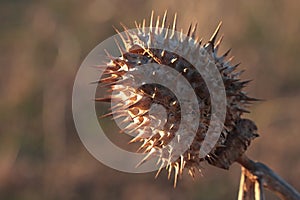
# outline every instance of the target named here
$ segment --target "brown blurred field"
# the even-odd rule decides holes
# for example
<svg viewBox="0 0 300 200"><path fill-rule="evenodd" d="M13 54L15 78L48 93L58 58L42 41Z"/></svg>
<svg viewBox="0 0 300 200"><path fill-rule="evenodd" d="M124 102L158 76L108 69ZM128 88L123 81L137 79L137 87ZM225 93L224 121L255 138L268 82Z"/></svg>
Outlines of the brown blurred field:
<svg viewBox="0 0 300 200"><path fill-rule="evenodd" d="M0 199L10 200L65 199L129 199L133 200L148 199L203 199L207 200L236 199L239 181L240 169L236 163L228 172L205 164L202 176L198 176L194 181L185 175L175 190L164 172L155 180L155 173L143 174L126 174L109 168L94 159L83 146L74 127L71 108L72 87L76 72L84 58L98 43L115 34L113 26L120 27L118 22L123 22L130 27L134 27L134 20L140 21L144 18L148 18L152 9L161 16L167 8L170 15L178 13L178 27L186 30L191 22L198 22L198 33L207 41L219 22L223 21L221 32L225 37L221 51L233 47L234 63L242 62L241 68L246 69L243 78L254 80L247 89L252 96L267 100L255 104L251 109L252 113L248 116L258 124L260 137L254 141L248 153L251 158L264 162L300 191L300 63L300 0L258 0L248 1L244 0L216 1L201 0L181 1L177 0L159 1L118 0L102 1L91 0L85 1L61 1L57 0L33 1L1 0L0 5L0 114ZM278 199L273 195L268 193L268 199Z"/></svg>

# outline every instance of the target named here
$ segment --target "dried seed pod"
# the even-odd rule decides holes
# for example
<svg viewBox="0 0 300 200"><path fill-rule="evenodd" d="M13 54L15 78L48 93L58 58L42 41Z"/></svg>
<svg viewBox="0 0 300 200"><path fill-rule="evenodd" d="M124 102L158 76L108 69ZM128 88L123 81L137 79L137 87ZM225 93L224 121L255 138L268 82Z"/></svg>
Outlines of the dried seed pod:
<svg viewBox="0 0 300 200"><path fill-rule="evenodd" d="M187 37L176 36L176 14L171 29L165 29L168 27L165 13L161 22L158 16L156 21L152 12L149 26L151 31L146 31L145 19L141 24L136 23L136 33L123 26L125 35L119 33L125 48L119 47L122 56L117 58L111 57L105 68L104 76L100 78L99 83L113 92L107 97L98 98L99 101L111 101L115 103L111 113L116 118L120 118L128 125L122 130L135 135L131 142L141 142L140 151L148 153L142 163L154 156L158 157L161 164L157 175L164 166L169 172L169 178L173 168L175 173L174 185L185 168L192 177L201 168L200 163L206 160L211 164L226 169L235 161L237 153L231 156L232 147L241 148L243 153L248 146L250 141L257 135L253 132L245 136L239 134L238 130L241 126L243 130L251 126L251 131L256 130L256 126L251 122L241 119L241 115L246 111L249 103L258 99L248 97L243 89L249 81L240 80L239 76L243 71L237 71L238 65L230 65L229 50L220 57L217 53L223 37L217 40L220 24L209 41L203 45L196 37L196 29L197 25L188 27ZM196 133L194 137L187 136L181 137L175 134L180 129L179 125L182 120L182 110L177 96L169 89L159 84L144 84L137 88L131 86L130 80L139 78L134 71L148 64L157 64L167 66L177 71L189 82L197 99L197 110L192 111L199 114L199 124L196 128ZM199 151L208 129L211 122L212 105L210 92L203 77L191 63L183 57L167 49L179 49L192 58L198 65L206 65L211 62L216 66L221 76L226 91L226 118L222 126L222 130L217 143L203 159L199 155ZM170 142L175 138L186 150L178 155ZM148 66L149 74L157 74L164 75L162 68L152 68ZM159 116L160 105L166 110L165 117ZM164 45L162 49L152 48L158 43ZM186 148L186 141L191 141L190 145ZM192 127L192 124L185 124L186 128ZM175 87L184 87L175 82ZM153 105L157 108L153 110ZM246 126L247 123L252 125Z"/></svg>

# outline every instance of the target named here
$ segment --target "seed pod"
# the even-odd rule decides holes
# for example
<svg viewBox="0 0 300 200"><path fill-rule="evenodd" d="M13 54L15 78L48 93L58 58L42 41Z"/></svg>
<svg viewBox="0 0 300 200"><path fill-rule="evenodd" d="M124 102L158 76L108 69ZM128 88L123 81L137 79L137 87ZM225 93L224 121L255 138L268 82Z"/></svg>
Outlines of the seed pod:
<svg viewBox="0 0 300 200"><path fill-rule="evenodd" d="M185 37L179 37L174 34L176 30L176 14L172 25L167 25L166 12L160 22L159 16L155 21L152 13L149 26L151 31L146 31L145 19L141 24L136 23L136 32L131 31L123 25L125 35L119 33L125 48L119 47L122 55L117 58L112 57L105 67L104 76L99 79L100 86L106 87L112 92L109 96L97 98L98 101L109 102L114 102L113 111L107 115L112 115L116 118L120 118L128 125L122 130L128 133L132 133L134 137L130 142L141 142L140 151L148 154L140 164L154 157L159 157L160 167L157 176L164 166L169 172L169 179L174 168L175 180L173 185L176 185L177 177L182 174L185 168L192 177L201 169L201 162L206 161L215 166L226 169L235 161L238 154L230 155L234 147L242 149L242 153L246 150L250 142L256 135L255 133L242 137L239 127L246 130L245 122L251 124L249 121L241 119L241 115L247 111L248 104L258 99L248 97L243 89L249 81L240 80L239 76L242 72L237 69L240 64L232 65L228 57L230 50L220 56L218 51L223 37L218 40L218 34L221 24L217 28L209 41L202 45L202 41L196 38L196 26L190 25ZM176 135L182 118L182 110L178 98L170 89L159 84L144 84L137 88L131 86L131 79L138 79L138 74L133 72L148 64L155 64L167 66L175 70L183 76L191 86L197 98L197 109L192 111L199 114L199 124L196 128L196 133L194 137ZM191 63L183 57L171 51L164 49L180 49L191 56L199 66L212 63L217 67L224 85L226 94L226 116L221 133L216 143L208 154L203 158L198 155L209 126L212 122L212 105L210 92L203 77ZM177 140L186 150L178 155L171 144L172 139ZM148 68L150 74L164 74L162 68ZM160 106L164 107L166 118L159 116ZM157 43L162 44L165 48L159 49L153 48ZM183 86L175 82L175 87L181 87L186 90ZM194 124L185 124L187 129ZM252 130L256 130L256 125L252 124ZM156 104L156 111L150 110ZM190 145L186 147L187 142L191 140ZM165 27L172 27L170 30Z"/></svg>

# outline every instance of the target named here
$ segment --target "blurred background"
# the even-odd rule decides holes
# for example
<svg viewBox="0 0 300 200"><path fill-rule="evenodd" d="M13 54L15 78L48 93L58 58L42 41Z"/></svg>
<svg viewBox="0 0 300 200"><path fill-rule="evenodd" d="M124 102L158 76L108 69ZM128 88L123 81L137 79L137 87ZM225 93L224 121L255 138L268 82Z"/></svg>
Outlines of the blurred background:
<svg viewBox="0 0 300 200"><path fill-rule="evenodd" d="M221 51L233 48L232 54L235 58L234 63L242 62L241 69L246 69L243 78L255 80L246 88L251 96L267 100L254 104L248 117L256 122L261 136L253 142L248 152L250 158L264 162L298 190L300 190L300 132L300 66L299 62L300 48L300 2L296 0L254 0L250 1L244 0L192 0L188 1L172 0L163 1L117 0L104 0L68 1L52 0L36 1L0 0L0 64L1 68L0 79L0 199L10 200L19 199L25 200L46 199L130 199L134 200L147 199L203 199L207 200L236 199L240 173L240 168L236 163L227 171L204 164L203 176L198 175L194 180L185 175L174 190L172 181L168 181L165 171L155 180L155 173L141 174L128 174L111 169L94 159L83 146L74 127L71 108L72 87L76 72L84 58L97 44L116 33L112 26L120 27L120 21L130 27L134 28L134 20L140 21L144 18L149 18L152 9L161 16L167 8L170 16L178 12L178 27L186 30L191 22L198 22L198 34L207 41L219 22L223 21L221 32L225 37ZM267 193L268 199L278 199L273 194Z"/></svg>

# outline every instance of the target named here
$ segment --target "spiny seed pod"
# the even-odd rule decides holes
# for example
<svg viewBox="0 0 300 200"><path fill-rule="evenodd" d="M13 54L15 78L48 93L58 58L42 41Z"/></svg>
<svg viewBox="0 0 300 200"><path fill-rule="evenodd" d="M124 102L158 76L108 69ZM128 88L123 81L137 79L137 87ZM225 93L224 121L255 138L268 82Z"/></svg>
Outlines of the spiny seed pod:
<svg viewBox="0 0 300 200"><path fill-rule="evenodd" d="M176 15L171 29L163 30L168 27L165 13L161 22L159 16L155 22L152 11L149 27L151 31L146 31L145 19L141 24L136 23L137 32L133 32L124 26L125 37L119 33L125 49L120 46L121 56L116 58L112 56L105 66L104 76L99 79L100 85L109 89L110 95L95 99L99 101L114 102L113 111L105 116L112 115L116 118L121 118L127 125L122 131L130 132L135 135L131 142L141 142L140 151L149 153L141 163L154 156L158 157L161 164L157 176L164 166L169 172L169 179L174 168L175 174L174 184L176 185L177 177L182 174L184 169L187 169L189 174L194 177L196 171L201 169L200 163L206 161L215 166L226 169L247 149L251 140L257 136L255 124L251 120L241 119L241 115L247 111L248 104L258 99L248 97L243 90L249 81L240 80L239 76L244 71L236 71L239 64L233 65L229 64L232 58L227 58L230 50L219 57L218 50L223 37L217 40L217 36L221 23L217 28L209 41L202 45L195 33L198 25L190 26L186 34L193 42L175 36L176 26ZM137 88L131 86L128 81L136 78L134 73L128 74L128 72L133 72L144 65L153 63L167 66L177 71L188 81L197 97L198 109L193 111L199 114L199 125L196 130L195 137L184 136L175 138L185 148L185 142L190 140L191 144L178 156L170 144L179 129L182 113L178 99L171 90L159 84L151 84L147 83ZM216 143L208 154L203 159L198 155L202 143L205 138L212 116L212 108L209 90L203 77L191 63L183 57L171 51L164 49L178 49L182 49L194 59L201 66L211 62L216 66L221 76L226 91L226 116L221 133ZM156 115L162 105L166 110L166 121L161 121L162 117ZM149 68L149 75L157 73L164 73L161 68ZM157 43L161 44L166 48L160 49L152 48ZM157 104L157 110L150 112L150 107ZM232 155L233 148L243 149ZM248 134L240 134L241 130L248 130ZM193 125L185 124L186 128ZM175 87L180 86L175 83Z"/></svg>

